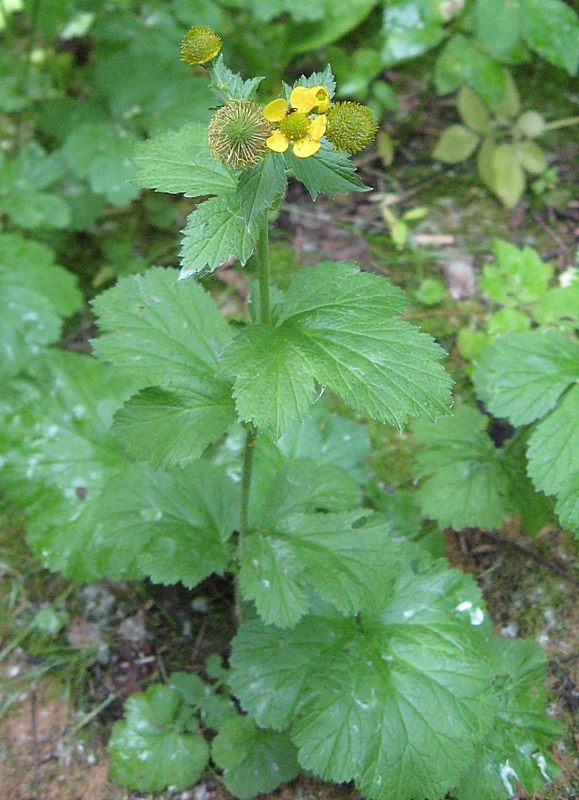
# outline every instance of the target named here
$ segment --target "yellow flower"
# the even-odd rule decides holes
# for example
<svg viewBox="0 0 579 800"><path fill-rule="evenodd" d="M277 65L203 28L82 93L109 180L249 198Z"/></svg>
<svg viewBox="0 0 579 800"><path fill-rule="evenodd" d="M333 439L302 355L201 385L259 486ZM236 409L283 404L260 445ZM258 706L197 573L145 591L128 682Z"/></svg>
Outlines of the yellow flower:
<svg viewBox="0 0 579 800"><path fill-rule="evenodd" d="M320 148L320 140L326 129L326 117L324 113L330 105L330 99L327 90L322 86L309 87L297 86L291 91L289 105L285 99L279 98L269 103L264 110L264 116L270 122L278 124L278 129L273 132L266 142L267 147L271 150L282 153L288 149L290 142L293 142L293 154L300 158L305 158L315 154ZM315 108L319 113L315 116L311 115Z"/></svg>

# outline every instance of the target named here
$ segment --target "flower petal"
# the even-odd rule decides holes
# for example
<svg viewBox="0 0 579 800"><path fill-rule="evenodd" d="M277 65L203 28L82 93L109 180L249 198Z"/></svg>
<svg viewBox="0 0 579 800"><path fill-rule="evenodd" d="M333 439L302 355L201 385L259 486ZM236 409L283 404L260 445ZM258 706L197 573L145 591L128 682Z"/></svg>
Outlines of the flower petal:
<svg viewBox="0 0 579 800"><path fill-rule="evenodd" d="M266 119L271 122L279 122L286 116L288 109L288 105L285 99L279 97L278 99L271 101L264 109L263 113Z"/></svg>
<svg viewBox="0 0 579 800"><path fill-rule="evenodd" d="M329 108L330 104L330 98L327 90L323 86L319 85L312 88L312 90L316 96L318 103L318 111L321 115Z"/></svg>
<svg viewBox="0 0 579 800"><path fill-rule="evenodd" d="M326 125L327 121L325 115L319 115L313 119L309 126L308 131L309 136L314 140L319 140L324 134L326 130Z"/></svg>
<svg viewBox="0 0 579 800"><path fill-rule="evenodd" d="M298 111L298 112L308 114L314 107L318 105L319 101L312 89L304 86L297 86L292 91L290 95L290 106Z"/></svg>
<svg viewBox="0 0 579 800"><path fill-rule="evenodd" d="M287 151L289 144L288 140L285 135L280 132L281 131L276 131L266 140L266 144L269 149L273 151L281 153Z"/></svg>
<svg viewBox="0 0 579 800"><path fill-rule="evenodd" d="M320 149L320 142L308 138L304 138L295 142L293 149L294 155L299 158L306 158L315 154Z"/></svg>

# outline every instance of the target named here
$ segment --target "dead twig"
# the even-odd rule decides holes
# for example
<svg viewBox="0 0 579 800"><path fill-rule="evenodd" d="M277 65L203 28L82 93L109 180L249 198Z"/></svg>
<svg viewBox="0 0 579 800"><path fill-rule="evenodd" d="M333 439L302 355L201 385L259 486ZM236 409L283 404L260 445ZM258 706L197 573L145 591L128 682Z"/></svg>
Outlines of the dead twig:
<svg viewBox="0 0 579 800"><path fill-rule="evenodd" d="M564 565L555 560L547 560L526 547L511 539L502 536L493 532L479 530L480 535L501 546L508 547L532 559L537 563L556 573L574 585L579 587L579 579L572 575Z"/></svg>

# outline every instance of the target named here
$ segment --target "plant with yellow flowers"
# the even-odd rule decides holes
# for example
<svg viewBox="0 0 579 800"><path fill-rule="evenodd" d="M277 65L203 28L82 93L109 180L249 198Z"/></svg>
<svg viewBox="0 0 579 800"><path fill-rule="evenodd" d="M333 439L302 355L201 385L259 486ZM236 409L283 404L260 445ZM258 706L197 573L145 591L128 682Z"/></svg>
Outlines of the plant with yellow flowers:
<svg viewBox="0 0 579 800"><path fill-rule="evenodd" d="M282 201L289 178L302 182L315 200L318 194L366 190L348 156L370 144L377 126L369 110L356 103L335 102L331 69L302 78L263 104L257 97L259 79L245 80L225 67L217 34L198 25L183 40L182 60L205 68L220 103L208 125L190 123L141 144L136 155L141 186L198 199L183 232L181 270L156 268L124 278L93 301L100 333L94 344L96 357L110 364L118 394L95 406L94 430L107 461L73 516L65 516L55 498L49 522L30 533L48 565L78 580L148 580L194 588L214 573L230 580L237 629L225 668L217 654L208 658L203 675L181 671L127 700L124 718L115 724L110 744L113 778L128 788L144 792L189 789L210 768L240 800L271 790L305 771L334 782L352 781L365 796L382 800L442 797L448 793L463 800L497 800L518 780L534 790L555 770L545 747L556 728L544 715L544 698L535 685L545 667L534 644L494 638L475 580L454 570L396 527L391 517L361 504L359 482L368 441L358 424L327 415L319 398L326 387L358 413L401 428L411 416L433 420L449 411L451 381L438 361L443 352L431 338L400 318L405 296L387 278L360 270L355 263L326 261L300 270L284 293L271 282L268 239L271 212ZM246 317L228 323L195 275L205 274L231 259L249 265L254 281Z"/></svg>

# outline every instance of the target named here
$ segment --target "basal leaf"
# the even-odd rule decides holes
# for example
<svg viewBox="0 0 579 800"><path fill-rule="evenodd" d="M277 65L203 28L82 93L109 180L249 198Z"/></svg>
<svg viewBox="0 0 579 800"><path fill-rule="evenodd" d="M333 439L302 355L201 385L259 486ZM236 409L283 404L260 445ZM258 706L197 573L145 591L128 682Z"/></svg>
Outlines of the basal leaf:
<svg viewBox="0 0 579 800"><path fill-rule="evenodd" d="M462 34L456 34L449 38L437 59L435 69L435 84L438 93L444 95L458 90L464 84L469 85L484 101L490 108L499 102L504 92L505 80L501 67L489 54L478 48L475 42Z"/></svg>
<svg viewBox="0 0 579 800"><path fill-rule="evenodd" d="M295 179L303 183L310 193L314 201L321 192L333 197L338 192L347 193L353 191L370 191L370 187L364 186L357 174L355 168L345 153L334 149L330 144L324 141L316 154L306 159L297 158L289 149L284 155L287 166Z"/></svg>
<svg viewBox="0 0 579 800"><path fill-rule="evenodd" d="M375 613L345 620L330 614L306 616L291 632L255 621L243 625L232 646L232 689L260 725L282 729L289 725L301 765L326 779L340 782L354 779L363 794L381 800L395 796L401 800L419 797L440 797L458 781L474 757L475 751L497 712L488 694L492 673L485 652L486 633L479 614L471 614L480 601L480 596L471 579L441 566L419 574L404 573L389 604ZM396 602L399 589L403 604Z"/></svg>
<svg viewBox="0 0 579 800"><path fill-rule="evenodd" d="M13 374L26 367L28 362L34 360L41 348L58 340L61 335L63 320L82 308L82 297L78 289L76 277L54 262L54 253L47 247L39 243L26 240L14 234L1 234L0 239L0 305L2 312L0 319L0 374Z"/></svg>
<svg viewBox="0 0 579 800"><path fill-rule="evenodd" d="M234 189L236 184L233 174L213 158L208 147L206 126L197 122L192 122L175 131L166 131L147 141L138 144L133 154L133 160L138 169L135 179L140 186L164 192L183 194L188 197L196 197L208 195L220 195Z"/></svg>
<svg viewBox="0 0 579 800"><path fill-rule="evenodd" d="M496 449L485 431L489 421L474 408L462 406L453 417L440 419L436 423L416 422L413 427L414 437L424 448L416 454L414 472L417 478L426 480L415 495L424 515L437 521L441 527L451 527L457 530L472 526L489 529L499 527L506 518L516 513L516 508L510 496L512 488L508 472L502 462L501 453Z"/></svg>
<svg viewBox="0 0 579 800"><path fill-rule="evenodd" d="M238 502L235 487L221 471L204 464L197 464L168 473L153 471L145 465L125 465L103 487L101 491L87 495L84 512L69 520L63 531L55 522L35 536L34 546L44 554L50 566L77 580L100 579L105 576L113 580L135 579L147 576L154 582L166 584L180 582L191 588L213 572L223 573L229 561L223 543L237 524Z"/></svg>
<svg viewBox="0 0 579 800"><path fill-rule="evenodd" d="M506 418L516 426L528 424L542 417L552 409L565 389L579 380L579 348L577 344L557 331L534 331L520 334L505 334L484 350L482 358L474 373L476 391L496 417Z"/></svg>
<svg viewBox="0 0 579 800"><path fill-rule="evenodd" d="M154 685L142 694L134 694L125 703L125 718L114 724L108 748L112 759L111 777L125 787L142 792L160 792L170 786L177 790L188 789L200 779L209 759L209 746L200 734L182 732L177 725L179 699L176 691L168 686Z"/></svg>
<svg viewBox="0 0 579 800"><path fill-rule="evenodd" d="M185 388L191 391L206 391L223 385L214 375L220 353L231 337L226 321L216 308L210 296L195 282L178 282L178 270L154 268L143 274L120 279L115 286L98 296L93 303L101 334L93 343L96 356L133 375L141 386L160 385L164 388Z"/></svg>
<svg viewBox="0 0 579 800"><path fill-rule="evenodd" d="M579 20L576 14L570 6L560 0L522 0L523 36L528 45L538 52L540 56L556 66L564 68L571 75L576 75L579 65Z"/></svg>
<svg viewBox="0 0 579 800"><path fill-rule="evenodd" d="M204 391L189 391L185 389L170 392L157 388L145 389L130 399L115 417L114 431L132 459L150 461L156 467L166 467L178 464L184 464L201 456L209 444L221 436L235 419L235 410L229 385L215 381Z"/></svg>
<svg viewBox="0 0 579 800"><path fill-rule="evenodd" d="M517 157L522 167L528 172L534 174L539 174L546 170L548 165L546 155L540 146L535 142L526 140L521 142L516 143L515 148Z"/></svg>
<svg viewBox="0 0 579 800"><path fill-rule="evenodd" d="M180 281L206 268L213 270L230 259L236 259L243 265L247 262L255 247L264 215L255 218L251 224L233 191L206 201L189 216L188 224L184 230L184 236L180 253L182 266Z"/></svg>
<svg viewBox="0 0 579 800"><path fill-rule="evenodd" d="M248 800L261 793L271 791L282 783L292 780L299 774L300 769L296 756L296 749L286 732L260 730L248 716L238 716L227 721L212 743L212 758L223 773L224 782L229 791L239 800Z"/></svg>
<svg viewBox="0 0 579 800"><path fill-rule="evenodd" d="M464 800L505 800L514 795L518 783L529 793L542 791L546 782L555 779L559 769L552 759L548 749L561 734L562 730L560 723L548 717L546 712L547 698L541 687L546 677L547 665L543 650L535 642L494 637L489 643L497 678L493 686L493 693L498 700L500 710L494 726L477 752L472 765L453 794Z"/></svg>
<svg viewBox="0 0 579 800"><path fill-rule="evenodd" d="M266 210L270 208L284 196L287 183L284 160L281 155L271 152L265 158L252 168L242 172L239 178L236 193L236 198L243 212L249 226Z"/></svg>

